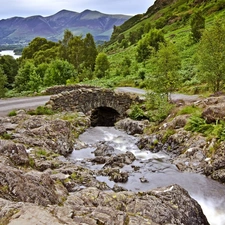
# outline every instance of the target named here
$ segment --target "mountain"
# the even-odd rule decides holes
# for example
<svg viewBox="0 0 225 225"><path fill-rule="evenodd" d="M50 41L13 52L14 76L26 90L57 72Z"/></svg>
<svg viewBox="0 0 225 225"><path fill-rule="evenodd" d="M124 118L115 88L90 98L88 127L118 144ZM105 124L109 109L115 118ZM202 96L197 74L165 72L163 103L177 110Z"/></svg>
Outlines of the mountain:
<svg viewBox="0 0 225 225"><path fill-rule="evenodd" d="M37 36L47 38L48 40L57 41L63 37L64 30L68 29L76 35L85 35L86 33L90 33L94 36L95 40L100 40L105 41L109 40L113 30L113 26L118 26L122 24L132 16L124 15L114 15L104 14L100 12L96 11L86 10L80 13L75 12L66 10L62 10L55 14L47 17L45 17L38 15L25 18L21 17L16 17L5 19L0 20L0 44L26 44L30 41Z"/></svg>

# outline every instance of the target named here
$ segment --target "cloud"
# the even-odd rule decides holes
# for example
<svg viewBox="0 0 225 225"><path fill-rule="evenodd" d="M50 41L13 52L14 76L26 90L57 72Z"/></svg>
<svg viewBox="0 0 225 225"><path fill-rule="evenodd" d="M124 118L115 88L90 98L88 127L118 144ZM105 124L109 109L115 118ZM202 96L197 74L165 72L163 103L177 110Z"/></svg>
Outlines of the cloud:
<svg viewBox="0 0 225 225"><path fill-rule="evenodd" d="M149 6L151 6L154 2L154 0L116 0L112 1L100 0L40 0L36 1L24 0L7 0L7 4L2 4L0 8L0 14L1 18L7 18L15 16L21 16L25 17L35 15L42 15L44 16L51 15L63 9L71 10L72 11L81 12L86 9L95 10L105 13L110 14L126 14L133 15L146 12Z"/></svg>

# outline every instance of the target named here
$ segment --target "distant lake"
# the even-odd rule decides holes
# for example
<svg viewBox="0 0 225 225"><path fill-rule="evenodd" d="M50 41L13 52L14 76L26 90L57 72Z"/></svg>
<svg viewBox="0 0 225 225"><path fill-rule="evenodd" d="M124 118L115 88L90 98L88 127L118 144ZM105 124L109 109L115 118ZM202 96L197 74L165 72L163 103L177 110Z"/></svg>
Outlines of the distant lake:
<svg viewBox="0 0 225 225"><path fill-rule="evenodd" d="M4 56L2 55L8 55L12 56L16 59L22 56L20 55L15 55L14 51L12 50L2 50L4 51L0 51L0 55Z"/></svg>

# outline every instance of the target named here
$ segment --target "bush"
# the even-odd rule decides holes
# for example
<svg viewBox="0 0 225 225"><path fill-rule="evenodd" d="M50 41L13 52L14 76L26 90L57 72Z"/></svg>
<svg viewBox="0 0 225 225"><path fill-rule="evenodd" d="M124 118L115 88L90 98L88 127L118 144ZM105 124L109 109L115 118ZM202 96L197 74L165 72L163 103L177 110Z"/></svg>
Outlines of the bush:
<svg viewBox="0 0 225 225"><path fill-rule="evenodd" d="M169 102L166 94L162 94L151 92L150 92L146 94L146 100L145 105L148 119L153 122L160 122L164 120L169 114L171 110L173 107L173 105Z"/></svg>
<svg viewBox="0 0 225 225"><path fill-rule="evenodd" d="M145 118L146 119L144 111L141 109L139 105L134 105L131 109L131 113L129 115L130 118L136 120L140 120Z"/></svg>

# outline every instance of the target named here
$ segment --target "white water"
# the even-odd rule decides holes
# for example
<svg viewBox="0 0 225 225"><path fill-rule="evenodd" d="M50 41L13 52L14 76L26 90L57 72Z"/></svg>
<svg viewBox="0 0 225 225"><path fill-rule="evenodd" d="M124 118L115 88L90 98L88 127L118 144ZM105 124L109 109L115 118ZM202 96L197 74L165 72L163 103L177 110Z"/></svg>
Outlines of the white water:
<svg viewBox="0 0 225 225"><path fill-rule="evenodd" d="M134 161L133 165L140 167L139 171L133 171L130 165L125 166L122 170L130 173L128 183L120 183L119 185L131 191L146 191L154 188L171 185L176 183L186 189L193 198L196 199L201 206L210 224L211 225L225 225L225 186L200 174L186 173L180 173L175 166L170 164L168 156L164 153L152 153L148 151L141 151L135 144L138 139L112 127L95 127L87 130L84 134L80 135L79 139L83 142L89 145L89 147L78 151L76 150L72 153L71 158L76 160L80 160L86 158L93 158L95 154L91 153L96 149L92 145L100 141L107 141L109 145L113 146L115 150L119 150L122 152L131 151L136 156L137 160ZM107 183L111 188L115 184L106 177L100 176L98 179ZM143 177L150 181L147 183L141 183L139 179ZM99 165L97 166L92 166L90 168L99 169L104 165Z"/></svg>
<svg viewBox="0 0 225 225"><path fill-rule="evenodd" d="M12 56L16 59L22 56L20 55L15 55L14 51L12 50L2 50L4 51L0 51L0 55L4 56L2 55L8 55Z"/></svg>

